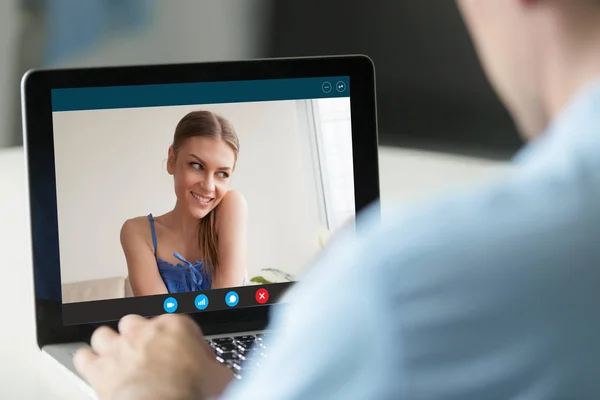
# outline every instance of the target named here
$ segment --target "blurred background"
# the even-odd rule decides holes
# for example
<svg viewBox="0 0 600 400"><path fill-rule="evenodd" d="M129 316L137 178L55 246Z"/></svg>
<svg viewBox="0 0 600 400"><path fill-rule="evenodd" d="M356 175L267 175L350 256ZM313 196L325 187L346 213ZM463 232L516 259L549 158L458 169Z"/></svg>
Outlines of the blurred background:
<svg viewBox="0 0 600 400"><path fill-rule="evenodd" d="M376 64L380 131L380 144L386 147L422 150L502 161L509 159L522 145L508 114L493 93L482 72L454 1L444 0L372 0L368 3L356 0L170 0L2 0L0 4L0 147L20 146L22 142L20 121L19 84L21 75L29 68L137 64L246 59L254 58L361 53L369 55Z"/></svg>

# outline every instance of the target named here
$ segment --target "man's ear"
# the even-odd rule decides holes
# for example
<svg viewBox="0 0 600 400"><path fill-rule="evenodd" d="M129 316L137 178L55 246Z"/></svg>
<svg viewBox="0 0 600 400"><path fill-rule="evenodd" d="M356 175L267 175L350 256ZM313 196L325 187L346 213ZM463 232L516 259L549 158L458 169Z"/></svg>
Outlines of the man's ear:
<svg viewBox="0 0 600 400"><path fill-rule="evenodd" d="M173 146L170 146L168 151L167 168L167 172L171 175L175 174L174 173L176 157L175 152L173 148Z"/></svg>

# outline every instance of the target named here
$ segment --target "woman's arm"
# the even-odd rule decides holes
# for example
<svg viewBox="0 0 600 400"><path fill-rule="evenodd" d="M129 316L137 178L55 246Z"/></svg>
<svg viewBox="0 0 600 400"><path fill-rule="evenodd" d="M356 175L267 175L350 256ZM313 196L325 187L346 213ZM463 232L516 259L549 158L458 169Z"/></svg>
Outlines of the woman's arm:
<svg viewBox="0 0 600 400"><path fill-rule="evenodd" d="M228 192L218 206L216 218L216 228L218 239L219 265L219 272L213 279L212 288L220 288L242 286L245 277L246 271L247 235L247 204L245 199L241 193L232 190Z"/></svg>
<svg viewBox="0 0 600 400"><path fill-rule="evenodd" d="M139 220L133 219L125 222L121 230L120 237L122 247L126 258L130 282L134 296L140 296L162 294L169 293L160 276L154 255L154 251L144 238L145 231L143 230Z"/></svg>

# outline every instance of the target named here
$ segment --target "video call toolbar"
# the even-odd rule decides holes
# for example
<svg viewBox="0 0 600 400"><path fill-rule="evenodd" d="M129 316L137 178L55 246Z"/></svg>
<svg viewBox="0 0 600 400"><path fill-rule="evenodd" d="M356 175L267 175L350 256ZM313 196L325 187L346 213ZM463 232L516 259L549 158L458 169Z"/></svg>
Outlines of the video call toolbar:
<svg viewBox="0 0 600 400"><path fill-rule="evenodd" d="M281 296L293 283L278 283L259 286L249 286L211 290L203 292L188 292L151 296L126 298L63 304L63 321L65 325L71 325L100 322L115 321L130 313L149 317L167 313L192 313L216 311L246 307L252 307L276 303Z"/></svg>

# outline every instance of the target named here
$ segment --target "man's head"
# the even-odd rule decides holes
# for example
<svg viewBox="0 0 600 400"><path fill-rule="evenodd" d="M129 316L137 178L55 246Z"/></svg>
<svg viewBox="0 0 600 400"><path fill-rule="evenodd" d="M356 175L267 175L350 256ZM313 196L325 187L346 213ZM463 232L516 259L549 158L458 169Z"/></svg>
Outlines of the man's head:
<svg viewBox="0 0 600 400"><path fill-rule="evenodd" d="M581 86L600 75L600 0L457 0L473 39L483 65L493 86L513 117L522 133L528 138L533 138L541 133L555 115Z"/></svg>

